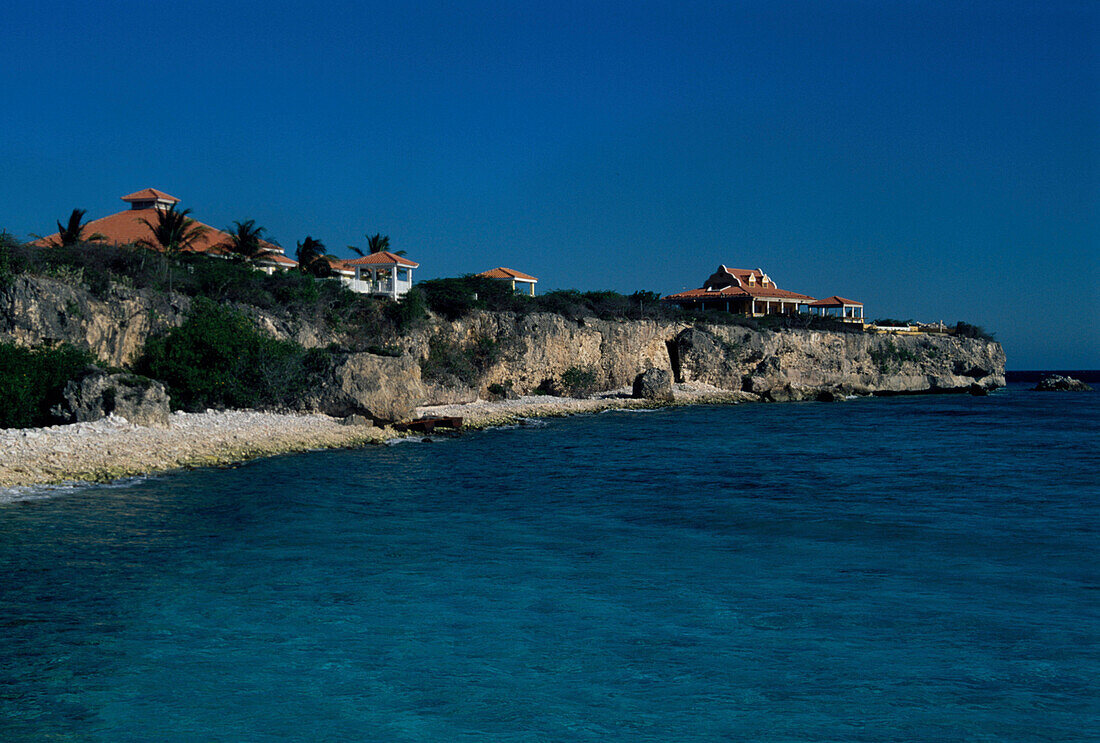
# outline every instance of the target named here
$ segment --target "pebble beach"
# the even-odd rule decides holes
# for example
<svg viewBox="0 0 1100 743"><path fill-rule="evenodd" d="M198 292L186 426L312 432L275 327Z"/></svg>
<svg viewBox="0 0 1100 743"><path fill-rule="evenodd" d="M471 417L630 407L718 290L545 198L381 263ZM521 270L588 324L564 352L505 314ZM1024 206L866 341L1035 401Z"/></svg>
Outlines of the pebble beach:
<svg viewBox="0 0 1100 743"><path fill-rule="evenodd" d="M29 429L0 430L0 488L59 484L69 482L107 482L129 477L194 467L223 466L260 457L322 449L381 444L402 436L389 427L346 426L338 419L321 414L295 414L248 411L210 411L195 414L176 412L170 416L168 428L143 427L114 416L98 421ZM728 392L701 384L677 385L674 403L658 403L630 398L628 389L617 390L582 399L540 396L417 408L417 416L462 416L468 430L503 425L525 418L550 417L596 412L612 408L644 408L668 404L733 403L755 400L754 394Z"/></svg>

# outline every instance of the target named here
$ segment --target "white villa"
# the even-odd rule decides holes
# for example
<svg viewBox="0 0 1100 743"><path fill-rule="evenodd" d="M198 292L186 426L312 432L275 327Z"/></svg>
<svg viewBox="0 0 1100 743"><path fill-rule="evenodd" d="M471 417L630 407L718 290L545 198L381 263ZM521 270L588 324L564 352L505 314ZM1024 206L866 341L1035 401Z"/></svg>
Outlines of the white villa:
<svg viewBox="0 0 1100 743"><path fill-rule="evenodd" d="M413 285L412 271L419 267L419 263L387 251L383 251L354 259L344 260L332 266L334 274L354 292L387 297L396 300L405 295Z"/></svg>
<svg viewBox="0 0 1100 743"><path fill-rule="evenodd" d="M512 291L515 292L535 296L535 286L538 282L537 278L509 268L502 267L498 267L480 273L475 275L481 277L495 279L505 281L510 283Z"/></svg>

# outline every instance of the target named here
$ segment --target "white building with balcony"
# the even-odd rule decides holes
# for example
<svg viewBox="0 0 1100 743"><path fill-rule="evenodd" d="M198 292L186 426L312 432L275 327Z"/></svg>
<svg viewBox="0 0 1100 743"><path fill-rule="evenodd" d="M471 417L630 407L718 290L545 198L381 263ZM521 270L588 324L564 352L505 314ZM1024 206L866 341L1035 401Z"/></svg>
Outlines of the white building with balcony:
<svg viewBox="0 0 1100 743"><path fill-rule="evenodd" d="M376 296L388 296L396 301L410 290L413 284L412 272L419 264L406 258L387 251L383 251L353 259L341 261L339 266L333 266L334 273L353 291Z"/></svg>

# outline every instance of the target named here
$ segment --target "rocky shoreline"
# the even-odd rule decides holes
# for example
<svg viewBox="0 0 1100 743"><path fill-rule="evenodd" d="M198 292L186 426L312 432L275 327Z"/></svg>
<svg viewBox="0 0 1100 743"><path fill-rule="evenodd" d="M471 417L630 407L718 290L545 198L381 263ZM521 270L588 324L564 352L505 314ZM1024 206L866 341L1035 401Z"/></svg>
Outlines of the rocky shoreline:
<svg viewBox="0 0 1100 743"><path fill-rule="evenodd" d="M250 411L209 411L201 414L173 413L166 427L142 427L115 416L96 421L32 429L0 430L0 488L80 482L107 482L128 477L198 467L221 466L266 456L331 448L349 448L381 443L405 436L388 427L346 426L339 419L321 414L287 414ZM556 417L619 408L650 408L668 405L723 404L758 401L760 396L741 392L730 392L700 384L677 384L673 403L659 403L631 398L629 389L620 389L581 399L530 395L517 399L419 407L417 413L423 416L462 415L468 430L511 424L525 418Z"/></svg>
<svg viewBox="0 0 1100 743"><path fill-rule="evenodd" d="M75 481L108 482L122 478L186 468L224 465L265 456L327 448L350 447L382 442L392 431L370 427L341 425L340 420L319 414L282 414L248 411L205 412L201 414L173 413L166 427L142 427L115 416L96 421L32 429L8 429L0 432L0 488L56 484Z"/></svg>

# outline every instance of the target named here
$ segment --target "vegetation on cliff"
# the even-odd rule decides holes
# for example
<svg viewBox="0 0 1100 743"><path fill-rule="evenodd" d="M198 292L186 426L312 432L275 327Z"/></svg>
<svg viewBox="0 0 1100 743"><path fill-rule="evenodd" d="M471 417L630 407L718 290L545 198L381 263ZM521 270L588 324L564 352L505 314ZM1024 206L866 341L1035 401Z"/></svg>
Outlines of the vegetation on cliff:
<svg viewBox="0 0 1100 743"><path fill-rule="evenodd" d="M61 402L65 385L80 374L94 359L88 351L65 344L54 347L27 349L8 343L0 343L0 428L18 428L50 425L59 421L50 409Z"/></svg>
<svg viewBox="0 0 1100 743"><path fill-rule="evenodd" d="M386 378L387 390L420 388L421 380L462 396L490 382L502 391L582 394L628 384L642 367L670 363L676 374L694 364L696 380L733 390L780 385L793 357L814 373L847 374L846 381L821 383L871 390L904 367L906 379L935 379L935 389L959 386L949 358L960 346L944 336L924 349L912 339L864 336L839 346L850 356L825 365L822 354L835 353L803 334L760 332L788 328L860 333L860 327L808 315L750 318L711 311L697 316L662 301L654 292L554 291L535 298L513 293L508 283L476 276L420 282L399 302L352 293L342 283L301 272L262 273L242 261L124 246L82 243L46 248L23 245L0 231L0 297L7 301L9 337L46 344L61 340L111 349L109 357L166 384L174 408L196 411L212 408L320 409L318 390L343 389L336 372ZM42 351L6 350L0 374L7 427L52 423L49 411L60 389L92 359L86 353L62 346ZM716 328L715 336L694 351L671 337L685 326ZM260 234L252 222L237 224L242 255ZM989 338L980 328L959 323L958 339ZM996 379L996 359L982 359L970 367ZM326 262L320 242L307 240L309 247L318 265ZM624 321L645 321L629 329ZM19 384L4 382L19 375Z"/></svg>
<svg viewBox="0 0 1100 743"><path fill-rule="evenodd" d="M295 408L309 391L321 383L321 375L329 366L329 352L324 349L305 349L295 342L276 339L262 332L240 311L200 298L194 302L189 318L179 327L162 336L150 338L144 356L137 365L139 372L167 384L173 408L195 413L211 408Z"/></svg>

